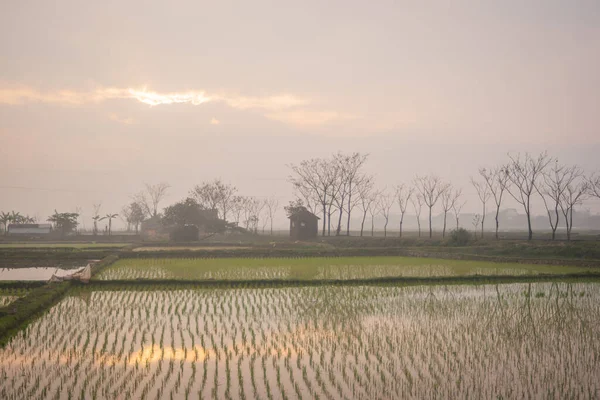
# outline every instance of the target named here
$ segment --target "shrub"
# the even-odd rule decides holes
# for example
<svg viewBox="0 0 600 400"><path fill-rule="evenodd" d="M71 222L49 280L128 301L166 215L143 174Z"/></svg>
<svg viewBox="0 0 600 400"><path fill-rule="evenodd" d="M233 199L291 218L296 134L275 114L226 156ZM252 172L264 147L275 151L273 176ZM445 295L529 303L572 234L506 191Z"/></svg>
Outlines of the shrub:
<svg viewBox="0 0 600 400"><path fill-rule="evenodd" d="M199 229L196 225L192 225L186 224L188 225L178 226L172 231L170 235L171 240L177 242L188 242L197 241L199 238Z"/></svg>
<svg viewBox="0 0 600 400"><path fill-rule="evenodd" d="M449 244L457 246L463 246L468 245L471 240L471 233L467 230L463 228L459 228L451 231L450 235Z"/></svg>

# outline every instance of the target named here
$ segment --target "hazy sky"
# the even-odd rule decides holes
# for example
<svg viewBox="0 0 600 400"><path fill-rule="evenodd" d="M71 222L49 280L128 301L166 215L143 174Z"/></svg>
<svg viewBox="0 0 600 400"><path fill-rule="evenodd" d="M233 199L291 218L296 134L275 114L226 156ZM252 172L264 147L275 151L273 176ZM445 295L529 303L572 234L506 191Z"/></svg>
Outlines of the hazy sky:
<svg viewBox="0 0 600 400"><path fill-rule="evenodd" d="M479 166L505 161L507 152L548 150L563 162L578 163L589 171L600 170L600 4L599 0L482 1L236 1L4 1L0 6L0 210L16 210L45 217L55 209L71 212L78 205L89 218L92 203L103 202L102 212L117 212L144 183L166 181L173 185L168 201L180 200L195 183L219 177L236 185L245 195L278 195L284 203L292 196L286 164L341 151L370 153L369 170L376 174L381 187L411 180L416 173L435 173L466 189L472 210L477 204L468 182ZM600 210L598 203L590 202L590 208Z"/></svg>

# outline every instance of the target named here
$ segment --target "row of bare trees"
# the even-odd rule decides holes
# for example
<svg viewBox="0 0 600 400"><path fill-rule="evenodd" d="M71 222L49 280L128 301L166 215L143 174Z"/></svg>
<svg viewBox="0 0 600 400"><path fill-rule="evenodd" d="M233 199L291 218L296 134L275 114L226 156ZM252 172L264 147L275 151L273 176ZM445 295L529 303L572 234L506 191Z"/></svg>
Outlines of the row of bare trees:
<svg viewBox="0 0 600 400"><path fill-rule="evenodd" d="M480 168L479 173L481 181L471 180L477 192L483 208L481 223L483 236L483 224L487 200L492 197L496 207L496 237L498 237L499 222L498 218L505 191L522 207L526 217L528 228L528 239L533 239L532 220L532 201L535 195L542 199L551 230L553 241L556 237L556 231L562 218L566 231L567 237L570 241L573 224L573 212L576 206L581 205L585 199L591 196L599 197L597 188L600 179L594 175L587 177L582 168L576 165L569 165L561 164L557 158L549 156L546 151L535 157L529 154L521 155L509 155L509 161L505 164L490 169Z"/></svg>
<svg viewBox="0 0 600 400"><path fill-rule="evenodd" d="M279 201L276 197L262 198L239 195L236 187L219 179L204 182L195 186L190 190L189 195L198 205L202 210L214 210L216 217L225 221L231 222L252 232L258 232L260 227L264 233L268 225L272 235L274 221L279 205ZM142 223L148 219L160 217L161 205L164 201L170 187L168 183L163 182L155 184L145 184L143 190L132 196L130 203L124 206L119 214L110 213L105 215L101 215L101 203L92 205L93 213L93 233L98 234L98 222L108 220L108 232L111 232L112 219L118 216L127 224L127 232L133 228L137 234Z"/></svg>
<svg viewBox="0 0 600 400"><path fill-rule="evenodd" d="M336 235L340 235L345 216L346 234L349 234L351 214L355 207L361 206L365 214L373 207L370 203L368 208L365 204L376 200L370 198L373 185L373 178L362 170L369 155L356 153L348 155L338 153L329 159L315 158L303 161L298 165L289 165L294 174L289 179L299 197L313 213L322 215L322 235L331 235L332 217L338 218L335 230Z"/></svg>
<svg viewBox="0 0 600 400"><path fill-rule="evenodd" d="M424 206L428 208L429 222L429 235L432 236L432 220L433 208L441 198L444 211L444 236L446 231L446 218L450 208L462 207L457 204L462 191L451 188L450 184L442 182L439 177L432 175L416 177L412 185L401 184L390 190L376 190L374 178L363 170L369 155L358 153L347 154L338 153L329 158L316 158L303 161L298 165L289 165L293 173L289 178L299 199L314 213L322 216L322 236L331 235L331 227L335 226L335 235L340 235L342 231L342 222L345 218L345 234L350 235L350 223L353 210L357 207L361 212L361 220L360 235L363 236L367 215L371 217L371 235L374 235L374 222L376 215L384 218L384 236L386 236L392 210L396 203L400 210L399 235L402 236L404 217L411 203L416 215L420 233L420 217Z"/></svg>
<svg viewBox="0 0 600 400"><path fill-rule="evenodd" d="M303 161L297 165L289 165L292 174L289 179L299 200L312 212L322 216L322 236L331 235L333 226L335 236L342 233L342 222L345 217L345 234L350 235L350 222L353 209L358 208L361 212L360 236L363 236L367 216L371 217L371 235L374 235L374 222L376 215L384 219L383 232L386 237L391 213L395 204L399 213L399 236L402 237L404 218L410 205L415 215L420 237L422 210L427 209L429 237L433 235L432 218L435 208L443 215L442 237L446 235L448 214L452 212L456 220L456 228L459 228L459 216L466 202L462 200L462 190L434 175L417 175L410 184L405 183L397 185L391 190L376 190L374 178L363 170L369 155L358 153L347 154L338 153L328 158L315 158ZM481 227L481 234L483 238L485 218L488 212L487 207L492 199L495 209L495 237L499 237L500 211L508 195L523 208L527 220L528 238L532 240L532 205L534 198L538 196L542 199L554 239L560 221L564 223L569 240L573 226L573 210L591 195L600 198L600 176L586 176L582 168L575 165L563 165L545 152L536 156L529 154L508 155L509 160L504 164L489 168L479 168L478 177L470 180L480 202L481 214L476 215L476 225Z"/></svg>
<svg viewBox="0 0 600 400"><path fill-rule="evenodd" d="M249 231L257 233L260 227L263 233L269 224L270 233L273 234L273 222L279 206L279 201L276 197L260 198L252 196L247 196L239 195L236 187L230 184L222 182L219 178L213 181L205 182L194 187L190 192L190 196L195 199L202 208L209 210L216 210L218 218L235 224Z"/></svg>
<svg viewBox="0 0 600 400"><path fill-rule="evenodd" d="M148 218L157 217L159 214L159 208L166 196L170 187L168 183L161 182L156 184L150 184L146 183L143 190L133 195L130 203L122 207L120 213L113 213L111 212L101 215L102 202L92 204L93 235L98 235L98 223L107 219L108 223L106 227L108 236L112 234L112 220L120 217L127 226L127 231L131 231L132 227L138 234L142 222ZM77 207L78 212L82 209Z"/></svg>

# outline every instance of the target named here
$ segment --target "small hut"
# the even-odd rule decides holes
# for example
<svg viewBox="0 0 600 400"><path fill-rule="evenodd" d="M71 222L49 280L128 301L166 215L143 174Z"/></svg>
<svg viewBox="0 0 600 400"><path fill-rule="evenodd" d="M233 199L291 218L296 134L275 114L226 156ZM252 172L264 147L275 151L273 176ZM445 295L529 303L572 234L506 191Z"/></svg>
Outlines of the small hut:
<svg viewBox="0 0 600 400"><path fill-rule="evenodd" d="M316 238L318 233L318 225L319 217L309 211L304 207L299 207L288 217L290 220L290 238L294 240L304 240Z"/></svg>
<svg viewBox="0 0 600 400"><path fill-rule="evenodd" d="M29 223L27 224L12 224L8 225L7 233L10 235L31 236L45 236L49 235L52 231L52 224L33 224Z"/></svg>

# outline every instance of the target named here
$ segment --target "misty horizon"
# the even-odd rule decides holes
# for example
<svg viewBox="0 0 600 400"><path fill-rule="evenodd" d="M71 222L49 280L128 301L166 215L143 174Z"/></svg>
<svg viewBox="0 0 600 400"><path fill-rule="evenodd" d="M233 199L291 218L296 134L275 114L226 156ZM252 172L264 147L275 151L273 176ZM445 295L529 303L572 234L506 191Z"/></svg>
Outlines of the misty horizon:
<svg viewBox="0 0 600 400"><path fill-rule="evenodd" d="M194 185L218 178L237 187L241 194L263 198L276 196L282 206L294 198L287 166L340 151L370 154L365 168L383 188L411 182L417 174L434 174L464 190L465 211L478 212L478 200L468 180L481 168L504 163L507 154L548 152L562 163L579 165L589 174L600 171L600 117L595 109L600 102L600 45L600 4L591 0L574 5L565 1L484 3L475 5L464 2L433 5L383 2L374 7L360 2L307 3L291 7L269 2L250 4L184 2L185 14L170 5L110 2L91 4L65 1L54 4L9 3L0 12L0 46L3 56L0 85L0 208L46 218L55 211L81 211L89 226L92 204L101 203L104 212L118 212L147 183L167 182L172 186L161 208L183 199ZM590 198L584 205L594 213L600 212L600 200ZM545 215L539 198L532 208L535 215ZM277 225L285 227L285 215L280 208ZM508 199L508 208L519 208Z"/></svg>

